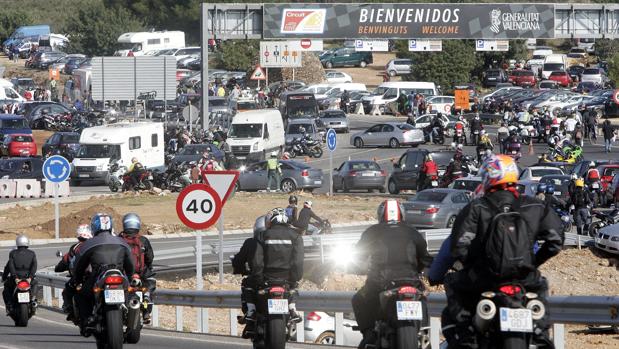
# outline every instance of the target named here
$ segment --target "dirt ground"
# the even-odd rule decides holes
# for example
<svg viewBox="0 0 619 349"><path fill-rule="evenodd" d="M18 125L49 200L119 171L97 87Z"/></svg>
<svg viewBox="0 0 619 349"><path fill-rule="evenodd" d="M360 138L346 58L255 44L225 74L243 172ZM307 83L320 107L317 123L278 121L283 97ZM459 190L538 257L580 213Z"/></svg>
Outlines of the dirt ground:
<svg viewBox="0 0 619 349"><path fill-rule="evenodd" d="M18 77L32 78L36 85L45 85L49 80L49 72L46 70L29 69L24 66L26 60L20 58L17 63L12 63L14 62L8 60L7 56L3 55L0 55L0 66L4 66L5 70L2 78L11 80L11 78ZM64 86L64 84L68 79L69 75L60 75L60 81L58 81L58 86Z"/></svg>
<svg viewBox="0 0 619 349"><path fill-rule="evenodd" d="M78 224L88 223L92 215L98 212L109 212L118 224L122 215L128 212L135 212L141 216L148 234L163 234L189 231L178 219L175 208L176 194L162 196L146 192L139 194L127 193L112 197L94 197L90 200L76 203L62 204L60 209L61 219L60 223L61 237L72 237ZM54 213L52 203L36 207L17 206L11 209L0 211L0 240L12 239L19 234L26 234L32 238L49 238L54 236ZM376 207L386 198L372 197L339 196L331 198L325 195L315 195L307 193L299 193L299 201L313 200L315 212L320 216L328 219L333 223L374 220ZM240 192L228 200L224 208L225 226L227 230L251 228L257 217L276 207L283 207L287 205L288 195L282 194L250 193ZM29 216L28 220L23 219L25 214Z"/></svg>
<svg viewBox="0 0 619 349"><path fill-rule="evenodd" d="M47 139L51 137L54 133L53 131L39 130L33 130L33 136L35 143L37 147L37 154L39 155L43 155L42 152L42 148L43 144L47 141Z"/></svg>
<svg viewBox="0 0 619 349"><path fill-rule="evenodd" d="M619 275L618 271L619 261L603 258L589 250L567 249L542 267L542 273L549 279L551 295L599 295L616 296L619 292ZM365 281L365 276L347 274L337 271L329 271L331 265L325 268L314 267L307 270L303 280L300 284L300 290L347 291L355 291L361 287ZM577 325L567 325L566 330L566 348L593 349L604 349L619 348L619 335L607 333L597 334L587 330L587 326ZM240 276L226 274L222 285L218 284L218 274L209 274L204 277L204 289L211 290L238 290L241 280ZM229 334L229 309L209 309L209 316L210 332L225 334ZM195 278L178 278L170 281L159 280L158 287L176 289L195 289ZM175 312L174 307L166 306L160 306L160 325L169 328L175 328ZM196 313L193 309L184 308L184 329L194 330ZM429 287L431 292L442 292L442 287ZM239 325L238 332L243 329Z"/></svg>
<svg viewBox="0 0 619 349"><path fill-rule="evenodd" d="M385 67L390 60L396 58L394 53L373 53L373 64L369 65L365 68L356 67L346 68L333 68L336 70L344 72L350 75L354 83L364 83L368 89L374 88L383 83L383 78L381 73L385 71ZM400 77L392 77L390 81L400 81Z"/></svg>

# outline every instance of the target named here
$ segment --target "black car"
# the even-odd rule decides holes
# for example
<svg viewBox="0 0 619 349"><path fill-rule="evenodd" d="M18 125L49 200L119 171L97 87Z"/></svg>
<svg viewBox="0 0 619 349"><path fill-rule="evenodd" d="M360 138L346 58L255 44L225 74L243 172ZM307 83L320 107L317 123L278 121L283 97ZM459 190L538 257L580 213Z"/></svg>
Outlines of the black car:
<svg viewBox="0 0 619 349"><path fill-rule="evenodd" d="M71 161L79 149L79 144L80 134L76 132L56 132L43 144L42 149L42 154L44 155L51 154L56 155L61 155Z"/></svg>
<svg viewBox="0 0 619 349"><path fill-rule="evenodd" d="M29 123L30 127L35 128L44 129L44 123L42 122L42 118L43 114L53 115L69 113L73 111L62 104L56 102L44 101L33 101L31 102L27 102L21 105L19 110L16 114L22 115Z"/></svg>
<svg viewBox="0 0 619 349"><path fill-rule="evenodd" d="M180 164L184 162L188 163L194 161L199 161L202 157L204 151L208 149L209 153L212 154L217 161L222 161L224 157L224 153L217 146L213 144L189 144L184 147L176 154L172 160L172 162L176 164Z"/></svg>
<svg viewBox="0 0 619 349"><path fill-rule="evenodd" d="M484 87L490 87L495 86L499 83L503 83L508 82L508 77L506 73L503 69L489 69L484 72L483 77L483 83Z"/></svg>
<svg viewBox="0 0 619 349"><path fill-rule="evenodd" d="M24 157L20 158L0 159L0 178L15 179L34 179L43 180L42 166L43 164L43 159L39 157Z"/></svg>
<svg viewBox="0 0 619 349"><path fill-rule="evenodd" d="M431 152L426 149L410 150L403 154L398 161L393 164L394 169L388 181L388 189L391 194L397 194L402 190L412 190L416 189L423 164L427 155L431 154L432 158L437 164L439 171L439 176L443 175L447 166L455 153L454 151L443 151Z"/></svg>

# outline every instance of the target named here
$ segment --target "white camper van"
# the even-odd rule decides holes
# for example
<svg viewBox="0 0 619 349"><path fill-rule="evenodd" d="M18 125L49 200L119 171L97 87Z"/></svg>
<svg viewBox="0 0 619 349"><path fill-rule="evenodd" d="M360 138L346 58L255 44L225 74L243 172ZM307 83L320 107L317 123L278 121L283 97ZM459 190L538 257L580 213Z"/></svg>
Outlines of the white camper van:
<svg viewBox="0 0 619 349"><path fill-rule="evenodd" d="M234 117L228 135L228 142L234 155L239 162L246 162L261 161L268 157L270 152L276 151L279 152L283 150L285 143L285 132L282 117L279 111L275 109L262 109L237 113Z"/></svg>
<svg viewBox="0 0 619 349"><path fill-rule="evenodd" d="M4 79L0 79L0 100L13 100L17 102L22 103L26 102L26 99L22 96L14 89L14 85L8 80Z"/></svg>
<svg viewBox="0 0 619 349"><path fill-rule="evenodd" d="M135 156L146 169L164 169L165 165L164 156L164 132L162 123L137 122L135 123L119 123L83 129L80 139L80 148L72 163L73 167L72 181L77 184L84 180L103 180L108 183L108 166L112 160L117 160L127 167L131 164L131 159Z"/></svg>
<svg viewBox="0 0 619 349"><path fill-rule="evenodd" d="M122 34L117 40L121 47L113 54L116 56L139 56L148 51L164 49L179 48L185 47L185 34L181 31L158 31L154 32L131 32Z"/></svg>
<svg viewBox="0 0 619 349"><path fill-rule="evenodd" d="M542 70L542 79L548 79L553 71L560 71L567 70L568 66L567 56L564 54L551 54L545 57L544 64Z"/></svg>
<svg viewBox="0 0 619 349"><path fill-rule="evenodd" d="M416 94L418 93L428 97L437 95L437 88L433 82L386 82L377 87L370 96L363 96L362 101L366 113L370 112L375 104L377 105L381 113L388 113L387 104L396 101L401 94L405 94L407 97L410 93Z"/></svg>

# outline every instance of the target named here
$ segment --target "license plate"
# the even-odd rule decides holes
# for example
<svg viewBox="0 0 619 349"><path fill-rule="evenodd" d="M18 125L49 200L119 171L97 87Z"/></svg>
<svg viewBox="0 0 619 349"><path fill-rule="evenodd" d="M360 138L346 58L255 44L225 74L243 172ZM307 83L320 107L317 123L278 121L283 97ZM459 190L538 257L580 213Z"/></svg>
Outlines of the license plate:
<svg viewBox="0 0 619 349"><path fill-rule="evenodd" d="M438 186L438 181L431 181L431 185L434 186Z"/></svg>
<svg viewBox="0 0 619 349"><path fill-rule="evenodd" d="M17 294L18 302L19 303L29 303L30 301L30 296L29 292L21 292Z"/></svg>
<svg viewBox="0 0 619 349"><path fill-rule="evenodd" d="M408 210L407 212L411 214L421 214L421 210Z"/></svg>
<svg viewBox="0 0 619 349"><path fill-rule="evenodd" d="M362 173L362 176L371 177L375 176L374 175L374 173Z"/></svg>
<svg viewBox="0 0 619 349"><path fill-rule="evenodd" d="M517 155L517 151L512 151L511 153L515 155L516 153Z"/></svg>
<svg viewBox="0 0 619 349"><path fill-rule="evenodd" d="M268 302L268 313L271 314L288 314L289 312L288 304L288 300L286 299L269 299Z"/></svg>
<svg viewBox="0 0 619 349"><path fill-rule="evenodd" d="M505 308L501 307L500 310L500 328L502 332L533 332L533 325L532 314L529 309L517 309Z"/></svg>
<svg viewBox="0 0 619 349"><path fill-rule="evenodd" d="M556 196L560 196L562 193L558 191L555 191L554 194Z"/></svg>
<svg viewBox="0 0 619 349"><path fill-rule="evenodd" d="M87 174L79 174L79 177L82 178L89 178L89 175Z"/></svg>
<svg viewBox="0 0 619 349"><path fill-rule="evenodd" d="M108 289L104 291L104 299L106 304L121 304L125 302L125 297L124 290L110 290Z"/></svg>
<svg viewBox="0 0 619 349"><path fill-rule="evenodd" d="M592 186L592 188L597 189L599 189L599 184L597 183L593 183Z"/></svg>
<svg viewBox="0 0 619 349"><path fill-rule="evenodd" d="M397 320L423 320L422 302L418 301L396 301L397 315Z"/></svg>
<svg viewBox="0 0 619 349"><path fill-rule="evenodd" d="M322 181L314 181L314 184L317 185L322 185Z"/></svg>

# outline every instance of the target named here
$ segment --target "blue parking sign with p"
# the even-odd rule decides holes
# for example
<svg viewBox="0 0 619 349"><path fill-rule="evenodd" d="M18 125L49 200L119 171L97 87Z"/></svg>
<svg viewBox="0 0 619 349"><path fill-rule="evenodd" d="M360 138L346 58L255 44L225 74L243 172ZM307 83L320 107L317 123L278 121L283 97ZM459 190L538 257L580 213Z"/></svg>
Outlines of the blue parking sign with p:
<svg viewBox="0 0 619 349"><path fill-rule="evenodd" d="M71 167L69 161L65 158L59 155L54 155L46 159L42 167L42 171L44 176L46 180L54 183L58 183L63 182L68 179L71 171Z"/></svg>
<svg viewBox="0 0 619 349"><path fill-rule="evenodd" d="M409 49L413 49L417 47L417 44L415 39L411 39L410 41L409 39Z"/></svg>

